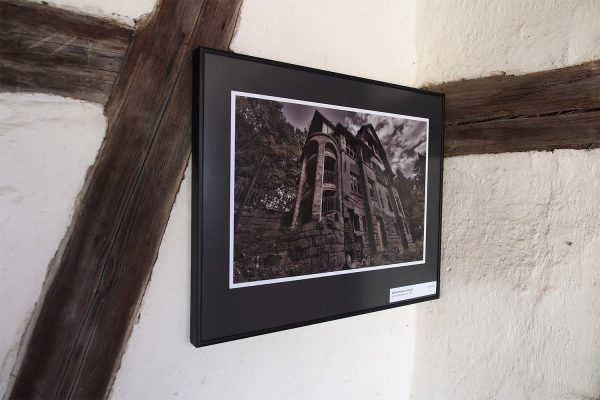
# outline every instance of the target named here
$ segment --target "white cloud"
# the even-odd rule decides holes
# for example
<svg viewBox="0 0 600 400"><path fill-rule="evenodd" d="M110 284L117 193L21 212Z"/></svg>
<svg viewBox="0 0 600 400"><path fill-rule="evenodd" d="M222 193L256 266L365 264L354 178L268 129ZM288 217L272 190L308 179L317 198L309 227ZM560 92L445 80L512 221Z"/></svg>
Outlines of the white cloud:
<svg viewBox="0 0 600 400"><path fill-rule="evenodd" d="M355 134L359 131L361 127L367 124L371 124L375 129L380 140L387 154L388 160L393 171L402 173L405 177L410 178L414 176L413 169L419 154L424 155L427 148L426 141L426 130L427 124L422 121L360 113L352 113L345 117L344 123L351 132Z"/></svg>

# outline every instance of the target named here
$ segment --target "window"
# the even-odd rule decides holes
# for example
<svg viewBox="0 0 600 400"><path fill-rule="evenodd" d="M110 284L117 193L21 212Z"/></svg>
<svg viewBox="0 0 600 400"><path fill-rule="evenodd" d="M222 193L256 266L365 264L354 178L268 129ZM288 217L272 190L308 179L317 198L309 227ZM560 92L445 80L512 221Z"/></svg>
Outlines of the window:
<svg viewBox="0 0 600 400"><path fill-rule="evenodd" d="M353 193L358 194L360 195L361 193L360 187L359 178L356 174L352 173L351 174L351 189Z"/></svg>
<svg viewBox="0 0 600 400"><path fill-rule="evenodd" d="M328 190L323 192L322 203L322 215L325 215L333 212L337 210L337 206L336 195L335 191L330 191Z"/></svg>
<svg viewBox="0 0 600 400"><path fill-rule="evenodd" d="M371 198L377 201L377 192L375 188L375 184L373 180L370 179L368 180L369 184L369 193Z"/></svg>
<svg viewBox="0 0 600 400"><path fill-rule="evenodd" d="M384 173L382 169L376 164L374 164L374 167L377 178L385 184L386 182L385 174Z"/></svg>
<svg viewBox="0 0 600 400"><path fill-rule="evenodd" d="M304 185L303 190L305 193L315 187L316 174L317 164L317 157L312 157L308 162L306 166L305 182Z"/></svg>
<svg viewBox="0 0 600 400"><path fill-rule="evenodd" d="M355 231L362 231L360 220L360 216L356 214L353 213L352 215L351 213L353 225Z"/></svg>
<svg viewBox="0 0 600 400"><path fill-rule="evenodd" d="M356 213L355 212L352 208L348 208L347 211L354 231L357 232L362 232L363 228L361 216Z"/></svg>
<svg viewBox="0 0 600 400"><path fill-rule="evenodd" d="M305 224L311 221L312 217L312 203L313 199L312 196L309 196L303 200L302 201L300 205L300 214L301 224Z"/></svg>
<svg viewBox="0 0 600 400"><path fill-rule="evenodd" d="M390 211L393 211L393 209L390 197L386 193L386 197L388 205Z"/></svg>
<svg viewBox="0 0 600 400"><path fill-rule="evenodd" d="M357 155L358 153L356 147L350 144L347 144L346 146L346 150L347 154L351 156L352 158L357 159Z"/></svg>
<svg viewBox="0 0 600 400"><path fill-rule="evenodd" d="M324 167L324 182L326 183L330 183L335 184L335 172L336 160L330 156L326 156L325 158Z"/></svg>
<svg viewBox="0 0 600 400"><path fill-rule="evenodd" d="M387 246L388 242L385 230L385 226L383 221L381 218L377 218L376 223L376 227L378 235L377 236L380 246L383 250Z"/></svg>

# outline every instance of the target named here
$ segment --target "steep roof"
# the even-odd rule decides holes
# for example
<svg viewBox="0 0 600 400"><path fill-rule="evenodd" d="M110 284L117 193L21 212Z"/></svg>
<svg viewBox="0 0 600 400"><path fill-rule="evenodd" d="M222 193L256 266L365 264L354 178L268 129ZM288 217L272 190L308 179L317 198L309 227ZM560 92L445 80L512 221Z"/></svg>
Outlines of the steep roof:
<svg viewBox="0 0 600 400"><path fill-rule="evenodd" d="M368 143L372 143L380 157L384 163L386 168L393 172L389 163L387 159L387 155L383 146L376 132L374 127L369 122L369 124L362 126L356 136L356 138L363 141L368 144Z"/></svg>

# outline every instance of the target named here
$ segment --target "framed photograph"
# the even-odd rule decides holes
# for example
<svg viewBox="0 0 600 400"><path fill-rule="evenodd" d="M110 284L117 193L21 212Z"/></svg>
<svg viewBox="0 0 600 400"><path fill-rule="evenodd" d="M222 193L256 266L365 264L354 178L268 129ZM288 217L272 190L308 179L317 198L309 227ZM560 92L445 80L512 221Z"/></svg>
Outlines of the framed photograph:
<svg viewBox="0 0 600 400"><path fill-rule="evenodd" d="M219 51L201 48L195 52L194 81L191 341L197 347L439 298L440 271L441 192L443 147L444 98L442 94Z"/></svg>

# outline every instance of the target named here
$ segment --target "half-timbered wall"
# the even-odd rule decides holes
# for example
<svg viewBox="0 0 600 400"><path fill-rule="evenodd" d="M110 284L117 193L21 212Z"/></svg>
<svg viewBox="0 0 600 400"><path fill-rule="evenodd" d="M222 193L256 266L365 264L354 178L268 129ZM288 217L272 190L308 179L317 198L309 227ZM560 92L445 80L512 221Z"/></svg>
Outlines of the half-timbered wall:
<svg viewBox="0 0 600 400"><path fill-rule="evenodd" d="M598 284L600 169L600 153L594 140L584 147L581 139L576 150L453 157L445 159L442 299L434 302L194 350L188 339L189 324L190 174L188 169L167 226L156 264L111 394L112 399L147 398L289 398L352 398L477 399L482 398L583 399L600 397L596 368L600 363ZM600 9L596 0L555 2L509 0L490 4L473 0L366 1L349 8L346 1L308 1L245 0L232 51L393 82L413 85L550 70L600 59ZM1 266L0 297L3 303L0 328L0 396L4 395L25 329L40 294L47 267L71 223L87 169L94 160L105 126L100 107L54 96L2 93L0 99L0 145ZM79 6L95 15L119 14L118 20L131 26L139 16L117 8L128 2L56 0L63 7ZM154 4L149 0L138 13L150 12ZM511 119L493 123L505 130ZM480 143L468 151L486 153ZM72 60L84 60L79 53L71 52ZM520 124L522 132L540 132ZM9 180L23 177L13 185Z"/></svg>

